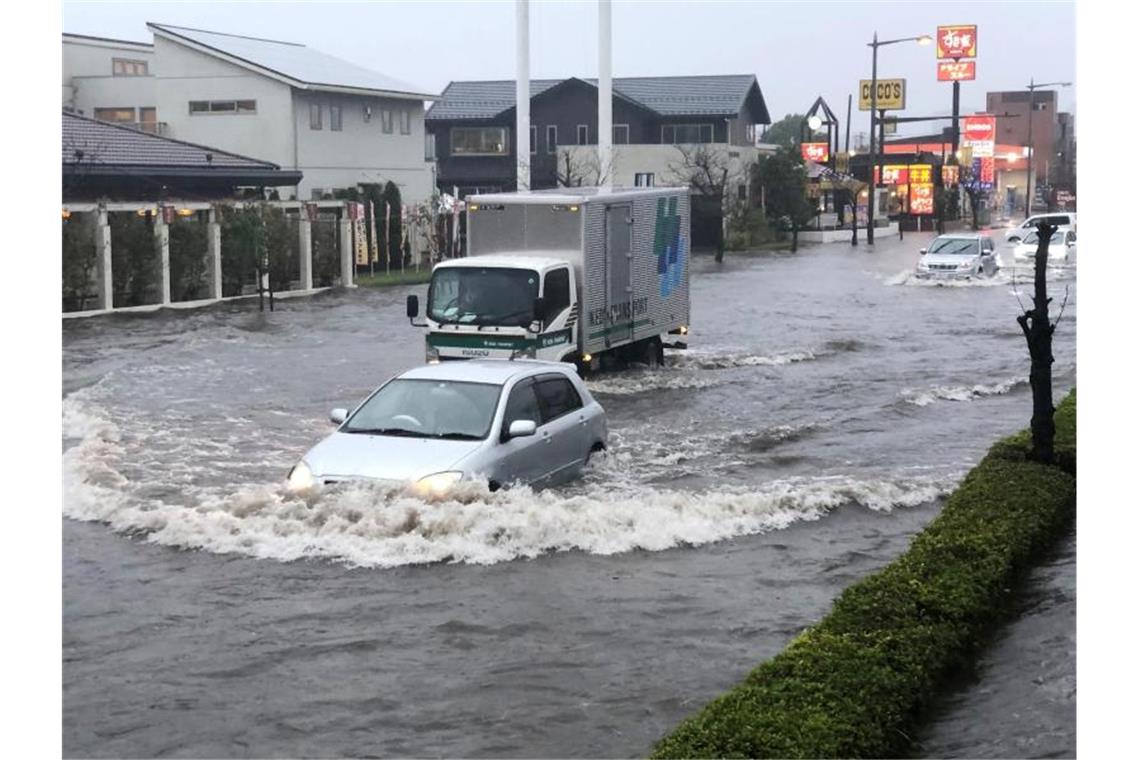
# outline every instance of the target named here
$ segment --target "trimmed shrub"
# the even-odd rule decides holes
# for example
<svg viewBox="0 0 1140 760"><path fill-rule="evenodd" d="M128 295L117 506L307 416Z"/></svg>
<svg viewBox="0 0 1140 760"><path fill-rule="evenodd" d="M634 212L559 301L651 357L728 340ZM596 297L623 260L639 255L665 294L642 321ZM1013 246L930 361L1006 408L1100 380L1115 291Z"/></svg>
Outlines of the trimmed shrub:
<svg viewBox="0 0 1140 760"><path fill-rule="evenodd" d="M97 267L97 250L94 238L95 233L92 214L73 214L70 218L62 220L62 311L81 311L90 307L97 294L97 289L93 281Z"/></svg>
<svg viewBox="0 0 1140 760"><path fill-rule="evenodd" d="M115 307L134 306L159 302L159 258L156 247L152 217L140 217L134 212L108 212L108 221L111 236L112 258L112 275Z"/></svg>
<svg viewBox="0 0 1140 760"><path fill-rule="evenodd" d="M169 243L171 294L171 301L184 301L205 298L207 294L206 274L207 270L207 224L203 218L191 218L189 219L178 219L169 225Z"/></svg>
<svg viewBox="0 0 1140 760"><path fill-rule="evenodd" d="M333 216L324 216L311 225L311 235L313 259L313 278L315 287L325 287L335 285L340 275L340 258L338 240L337 222Z"/></svg>
<svg viewBox="0 0 1140 760"><path fill-rule="evenodd" d="M939 516L913 540L907 552L890 565L844 590L825 619L796 638L783 652L756 668L741 684L704 707L656 745L652 757L884 757L905 754L909 743L906 733L947 676L974 652L992 625L1002 619L1019 575L1072 523L1076 494L1076 479L1058 467L1048 467L1017 457L1019 436L1001 441L966 478L948 499ZM1061 403L1056 412L1058 459L1075 456L1075 391Z"/></svg>

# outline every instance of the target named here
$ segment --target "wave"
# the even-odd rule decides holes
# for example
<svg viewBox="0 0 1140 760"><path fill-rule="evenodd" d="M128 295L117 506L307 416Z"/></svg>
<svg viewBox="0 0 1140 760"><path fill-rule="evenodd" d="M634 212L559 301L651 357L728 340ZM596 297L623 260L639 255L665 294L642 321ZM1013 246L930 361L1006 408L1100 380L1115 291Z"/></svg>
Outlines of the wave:
<svg viewBox="0 0 1140 760"><path fill-rule="evenodd" d="M72 519L103 522L116 531L160 545L282 561L317 559L355 566L384 567L443 562L490 564L568 550L606 555L636 550L654 551L705 544L784 528L799 521L817 520L836 508L851 504L882 511L925 504L947 493L953 483L928 476L878 480L839 476L775 480L752 487L723 487L701 492L656 488L627 478L587 478L570 489L537 491L524 487L493 492L472 483L444 500L426 501L410 496L401 485L388 483L337 484L304 498L289 493L282 481L222 489L185 485L175 497L123 475L129 456L116 425L93 403L76 393L65 402L66 431L83 439L64 452L64 515Z"/></svg>
<svg viewBox="0 0 1140 760"><path fill-rule="evenodd" d="M906 389L901 394L903 402L922 407L940 400L955 401L968 401L991 396L1007 394L1016 388L1028 384L1028 378L1012 378L1003 382L989 385L981 384L970 386L936 386L925 389Z"/></svg>

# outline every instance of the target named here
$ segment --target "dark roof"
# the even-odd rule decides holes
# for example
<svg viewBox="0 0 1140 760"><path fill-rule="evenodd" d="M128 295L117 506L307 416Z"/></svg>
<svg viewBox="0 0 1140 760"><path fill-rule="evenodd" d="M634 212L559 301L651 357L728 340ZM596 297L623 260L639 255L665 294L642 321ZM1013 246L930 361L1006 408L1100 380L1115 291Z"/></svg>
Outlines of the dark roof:
<svg viewBox="0 0 1140 760"><path fill-rule="evenodd" d="M740 112L755 87L759 101L755 116L763 118L759 123L767 123L768 115L754 75L613 78L613 89L615 93L662 116L732 116ZM496 117L515 106L515 81L511 80L451 82L424 117L429 120L484 119ZM530 80L530 90L533 98L565 80ZM582 79L595 87L597 79Z"/></svg>
<svg viewBox="0 0 1140 760"><path fill-rule="evenodd" d="M64 111L63 115L62 144L62 164L155 166L159 167L234 168L276 170L281 168L275 164L204 146L146 133L132 128L99 121ZM76 150L84 152L81 159L76 156Z"/></svg>
<svg viewBox="0 0 1140 760"><path fill-rule="evenodd" d="M435 99L434 95L427 93L421 88L296 43L229 34L149 22L148 27L157 34L184 44L196 45L212 55L220 54L241 62L247 68L271 73L288 80L291 85L301 88L318 89L339 88L395 95L404 95L418 99Z"/></svg>

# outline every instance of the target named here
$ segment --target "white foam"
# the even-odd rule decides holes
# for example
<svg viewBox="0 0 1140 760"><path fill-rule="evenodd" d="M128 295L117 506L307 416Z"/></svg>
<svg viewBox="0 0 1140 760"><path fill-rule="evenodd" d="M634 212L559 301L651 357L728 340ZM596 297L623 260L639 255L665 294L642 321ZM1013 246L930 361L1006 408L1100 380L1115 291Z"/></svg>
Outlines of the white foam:
<svg viewBox="0 0 1140 760"><path fill-rule="evenodd" d="M971 386L935 386L925 389L906 389L901 394L904 401L917 406L926 406L940 400L955 401L970 401L991 396L1007 394L1015 388L1029 383L1026 378L1011 378L1005 381L989 385L983 384L978 384Z"/></svg>

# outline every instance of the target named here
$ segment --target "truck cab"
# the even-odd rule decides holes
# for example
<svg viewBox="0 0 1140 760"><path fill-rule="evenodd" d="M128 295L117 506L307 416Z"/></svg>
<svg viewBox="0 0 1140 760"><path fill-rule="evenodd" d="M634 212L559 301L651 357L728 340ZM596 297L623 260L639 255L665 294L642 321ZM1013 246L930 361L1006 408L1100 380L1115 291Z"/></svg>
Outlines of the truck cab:
<svg viewBox="0 0 1140 760"><path fill-rule="evenodd" d="M552 361L572 360L578 350L578 290L571 261L553 256L502 254L458 259L442 262L435 267L428 290L426 308L426 358L429 362L454 359L528 357Z"/></svg>

